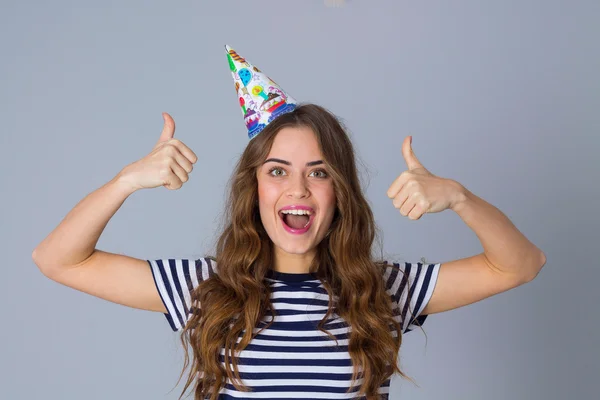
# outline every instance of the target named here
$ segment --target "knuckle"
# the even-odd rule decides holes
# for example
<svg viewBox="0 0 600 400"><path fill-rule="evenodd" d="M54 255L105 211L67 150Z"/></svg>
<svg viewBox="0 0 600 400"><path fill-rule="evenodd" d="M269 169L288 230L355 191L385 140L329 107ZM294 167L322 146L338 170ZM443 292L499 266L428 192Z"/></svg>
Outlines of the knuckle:
<svg viewBox="0 0 600 400"><path fill-rule="evenodd" d="M168 165L163 165L159 170L159 176L164 179L168 178L171 174L171 170L169 166Z"/></svg>
<svg viewBox="0 0 600 400"><path fill-rule="evenodd" d="M164 153L171 157L175 155L177 152L177 150L175 146L171 143L168 143L164 145L163 148Z"/></svg>

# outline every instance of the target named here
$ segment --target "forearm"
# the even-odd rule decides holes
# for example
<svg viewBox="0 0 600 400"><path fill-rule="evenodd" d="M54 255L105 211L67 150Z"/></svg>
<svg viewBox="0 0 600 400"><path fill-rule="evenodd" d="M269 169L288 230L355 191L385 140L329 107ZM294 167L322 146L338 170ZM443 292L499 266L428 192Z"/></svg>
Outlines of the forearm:
<svg viewBox="0 0 600 400"><path fill-rule="evenodd" d="M87 259L95 250L98 240L109 221L125 201L134 191L127 184L122 182L118 175L113 179L85 197L70 211L60 223L33 251L32 257L40 269L53 269L76 265Z"/></svg>
<svg viewBox="0 0 600 400"><path fill-rule="evenodd" d="M499 271L520 275L527 279L533 279L538 273L546 261L543 252L525 237L507 217L500 210L474 194L459 183L462 195L452 208L475 233L483 246L484 253L492 265Z"/></svg>

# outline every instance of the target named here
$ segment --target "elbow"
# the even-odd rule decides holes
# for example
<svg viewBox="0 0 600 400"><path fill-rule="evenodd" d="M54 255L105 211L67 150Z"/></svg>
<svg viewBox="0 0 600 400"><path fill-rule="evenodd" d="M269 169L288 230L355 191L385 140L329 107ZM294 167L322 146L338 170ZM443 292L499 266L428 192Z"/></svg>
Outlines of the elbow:
<svg viewBox="0 0 600 400"><path fill-rule="evenodd" d="M526 282L529 282L535 279L539 274L542 269L546 263L546 256L543 251L539 250L536 255L534 259L534 261L532 261L532 272L526 280Z"/></svg>
<svg viewBox="0 0 600 400"><path fill-rule="evenodd" d="M52 275L51 270L48 266L48 264L43 261L39 254L39 251L36 247L33 251L31 256L34 263L38 268L41 273L45 276L51 279L52 279Z"/></svg>

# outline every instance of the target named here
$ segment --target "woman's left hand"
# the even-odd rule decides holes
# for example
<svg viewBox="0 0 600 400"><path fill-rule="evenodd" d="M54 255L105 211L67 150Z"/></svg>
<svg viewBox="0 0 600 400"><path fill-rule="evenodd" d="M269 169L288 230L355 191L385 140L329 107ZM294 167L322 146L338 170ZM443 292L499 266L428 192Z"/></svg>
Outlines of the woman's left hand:
<svg viewBox="0 0 600 400"><path fill-rule="evenodd" d="M417 220L425 213L436 213L453 207L464 198L464 188L457 181L436 176L429 172L418 160L411 147L412 136L407 136L404 141L402 147L402 153L409 170L403 172L396 178L387 191L388 198L393 199L393 206L400 210L401 215L406 216L410 219Z"/></svg>

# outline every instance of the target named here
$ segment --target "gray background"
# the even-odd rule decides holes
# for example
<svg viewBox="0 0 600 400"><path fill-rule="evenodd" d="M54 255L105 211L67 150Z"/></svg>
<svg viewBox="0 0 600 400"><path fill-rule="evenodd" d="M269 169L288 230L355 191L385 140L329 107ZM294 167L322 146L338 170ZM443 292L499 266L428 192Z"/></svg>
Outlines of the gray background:
<svg viewBox="0 0 600 400"><path fill-rule="evenodd" d="M523 233L546 253L548 261L542 273L531 283L463 308L431 316L424 328L407 334L401 353L403 370L420 384L420 388L394 377L392 391L394 399L544 399L591 398L597 396L600 352L598 342L598 164L600 113L600 1L348 1L344 8L327 8L322 1L109 1L96 2L58 1L2 1L0 16L1 217L0 232L4 262L1 284L0 399L177 399L182 384L173 391L184 357L178 340L162 315L128 308L91 297L45 278L30 259L32 250L80 199L112 178L120 169L148 153L160 135L163 110L172 113L178 127L175 135L194 150L200 158L189 182L178 192L161 188L134 193L110 222L97 247L141 258L198 256L212 248L228 177L247 140L224 50L227 43L270 76L298 100L319 103L345 119L357 150L365 188L383 235L384 250L400 259L442 261L470 256L482 250L474 233L450 210L414 221L401 216L384 193L406 166L400 152L403 138L412 133L415 154L433 174L453 178L506 213Z"/></svg>

